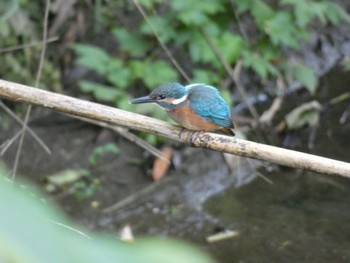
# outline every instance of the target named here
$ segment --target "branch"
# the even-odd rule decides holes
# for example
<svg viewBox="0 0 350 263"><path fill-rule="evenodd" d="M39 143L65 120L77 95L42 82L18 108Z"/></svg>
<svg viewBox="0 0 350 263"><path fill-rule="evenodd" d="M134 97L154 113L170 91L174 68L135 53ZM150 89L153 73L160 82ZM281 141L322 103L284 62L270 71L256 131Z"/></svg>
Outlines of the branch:
<svg viewBox="0 0 350 263"><path fill-rule="evenodd" d="M239 93L242 98L242 99L246 104L248 108L248 109L256 122L260 121L259 120L259 115L254 105L249 102L248 97L243 86L242 85L240 79L240 72L242 67L242 63L241 60L237 61L235 69L232 69L230 65L217 47L214 42L210 35L205 31L204 27L200 28L203 35L213 52L220 62L224 67L229 76L231 77L234 82Z"/></svg>
<svg viewBox="0 0 350 263"><path fill-rule="evenodd" d="M126 127L132 129L147 132L156 135L162 136L175 141L185 143L190 146L201 148L205 148L251 158L263 160L281 165L313 171L328 174L339 175L350 178L350 163L343 162L313 155L262 144L222 135L204 132L194 132L167 123L156 119L111 107L58 94L11 82L0 80L0 96L11 100L22 101L35 105L49 108L59 112L66 113L78 116L106 122Z"/></svg>
<svg viewBox="0 0 350 263"><path fill-rule="evenodd" d="M40 138L29 126L27 126L27 130L28 132L39 144L46 152L47 154L51 155L51 151L49 148ZM23 126L25 125L23 121L8 107L1 101L0 102L0 108L1 108L10 116L16 121Z"/></svg>
<svg viewBox="0 0 350 263"><path fill-rule="evenodd" d="M46 4L44 17L43 22L44 20L43 29L43 46L41 52L39 64L36 76L35 87L39 87L39 83L42 75L42 71L47 47L47 42L46 44L47 38L48 18L50 9L51 1L52 0L46 0ZM19 142L13 166L12 177L12 181L14 182L17 171L19 161L24 139L28 126L29 117L31 113L32 105L29 105L27 108L25 118L23 122L22 131L22 133L19 139Z"/></svg>
<svg viewBox="0 0 350 263"><path fill-rule="evenodd" d="M52 37L45 40L47 41L36 41L21 45L15 46L13 48L13 46L5 48L1 48L0 50L0 54L3 53L16 51L32 47L39 45L45 45L49 43L57 41L59 39L56 35L55 37Z"/></svg>
<svg viewBox="0 0 350 263"><path fill-rule="evenodd" d="M153 25L149 19L145 11L141 5L139 4L138 0L132 0L137 8L138 10L141 14L152 31L158 42L162 48L165 52L168 57L175 67L189 84L191 81L190 77L187 75L185 71L173 56L172 54L164 42L160 37L158 33Z"/></svg>

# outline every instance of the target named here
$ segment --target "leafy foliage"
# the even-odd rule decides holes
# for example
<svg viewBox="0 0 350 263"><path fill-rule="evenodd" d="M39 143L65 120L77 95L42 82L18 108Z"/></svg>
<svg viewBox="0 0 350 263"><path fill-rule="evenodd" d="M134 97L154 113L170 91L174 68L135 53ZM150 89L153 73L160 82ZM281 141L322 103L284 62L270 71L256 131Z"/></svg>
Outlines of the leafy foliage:
<svg viewBox="0 0 350 263"><path fill-rule="evenodd" d="M0 52L2 64L0 68L0 78L5 78L20 83L26 83L29 85L34 85L39 63L40 55L42 47L40 43L29 48L20 48L21 46L38 41L38 34L34 20L40 21L42 15L38 12L32 14L28 11L34 10L38 7L38 3L33 3L29 1L11 0L13 1L0 1ZM59 69L55 66L54 61L46 60L45 65L42 69L42 76L40 88L50 89L60 93L62 89L60 82L61 77ZM13 50L17 48L16 52Z"/></svg>
<svg viewBox="0 0 350 263"><path fill-rule="evenodd" d="M113 103L119 108L130 109L131 105L127 105L123 102L129 100L129 94L124 90L129 86L138 80L142 80L147 87L151 88L165 82L177 79L177 73L170 65L163 60L156 60L152 61L148 59L142 61L135 59L128 61L109 56L104 50L98 47L86 44L75 44L73 48L79 56L77 63L89 69L94 71L101 76L104 76L108 85L83 80L78 83L82 92L92 93L95 98L101 101ZM130 54L137 55L143 50L135 41L135 36L125 36L126 32L123 30L115 31L115 36L122 38L122 46L125 51L130 51ZM129 42L124 42L126 37L134 45L128 46ZM137 48L132 51L128 48Z"/></svg>
<svg viewBox="0 0 350 263"><path fill-rule="evenodd" d="M148 15L148 18L161 40L167 44L183 51L187 50L193 67L192 76L195 81L207 81L214 85L220 85L221 79L226 72L200 30L206 31L219 51L229 64L233 64L239 59L243 60L244 66L250 68L264 80L272 76L283 75L289 62L284 59L280 48L287 47L298 50L300 41L308 38L308 27L316 18L324 25L328 23L336 24L342 21L350 22L350 16L336 4L330 1L302 0L283 0L274 6L263 0L237 0L233 2L234 13L228 2L222 0L218 1L204 0L199 5L197 0L182 0L167 2L163 0L142 0L141 5L148 10L160 10L165 13ZM115 28L110 31L117 41L120 53L115 56L110 55L100 48L86 45L75 45L74 49L79 55L77 62L81 65L92 70L106 78L107 84L111 85L109 98L116 100L117 107L120 98L113 89L123 90L137 82L142 81L148 89L164 82L176 81L180 78L177 73L167 60L151 51L159 45L154 40L154 33L143 19L139 25L139 30L123 28ZM316 92L317 79L312 69L299 63L294 69L294 79L302 82L312 95ZM255 23L257 34L245 36L236 30L227 30L233 26L241 26L239 20L248 15ZM92 83L81 82L80 86L84 92L91 92L98 99L106 99L107 90L97 84L94 88Z"/></svg>
<svg viewBox="0 0 350 263"><path fill-rule="evenodd" d="M293 13L296 19L297 24L301 27L304 27L308 25L317 17L321 23L325 25L328 21L333 24L337 24L343 20L350 23L350 16L340 7L336 4L329 1L313 1L307 0L309 1L299 0L281 0L282 4L289 5L293 6Z"/></svg>
<svg viewBox="0 0 350 263"><path fill-rule="evenodd" d="M297 64L294 70L294 73L295 79L299 80L307 88L311 95L314 95L316 91L317 83L318 85L318 80L313 70L309 67L305 65L301 64Z"/></svg>
<svg viewBox="0 0 350 263"><path fill-rule="evenodd" d="M118 40L120 46L119 47L122 51L127 52L131 55L134 56L143 56L151 46L149 42L140 35L137 33L130 32L128 31L124 28L117 28L112 31L112 33Z"/></svg>
<svg viewBox="0 0 350 263"><path fill-rule="evenodd" d="M128 66L133 75L135 79L142 80L147 87L151 89L160 84L165 82L169 82L174 81L178 78L176 72L173 68L169 66L169 64L162 60L151 61L147 59L143 61L135 60L129 62Z"/></svg>
<svg viewBox="0 0 350 263"><path fill-rule="evenodd" d="M178 19L184 24L190 26L201 26L212 22L209 16L224 10L223 1L203 1L199 5L197 0L180 0L171 2L171 6L178 15Z"/></svg>

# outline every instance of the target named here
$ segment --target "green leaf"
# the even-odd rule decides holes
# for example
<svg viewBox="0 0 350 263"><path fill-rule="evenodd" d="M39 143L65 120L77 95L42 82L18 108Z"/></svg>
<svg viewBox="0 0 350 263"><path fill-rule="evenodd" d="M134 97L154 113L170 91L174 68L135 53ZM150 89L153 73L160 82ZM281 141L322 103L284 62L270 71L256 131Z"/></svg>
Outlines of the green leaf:
<svg viewBox="0 0 350 263"><path fill-rule="evenodd" d="M140 78L142 79L145 74L145 65L144 61L137 60L133 60L128 63L128 67L132 75L136 78Z"/></svg>
<svg viewBox="0 0 350 263"><path fill-rule="evenodd" d="M58 231L59 229L53 222L58 220L64 225L66 222L56 209L52 209L51 204L49 205L40 202L38 195L33 189L21 189L8 182L0 178L0 207L3 214L0 218L0 253L2 261L7 262L54 262L70 262L73 258L75 262L80 256L74 257L74 252L70 247L78 240L78 236L72 237L71 232ZM66 239L68 236L73 238L70 240ZM19 215L17 211L21 211Z"/></svg>
<svg viewBox="0 0 350 263"><path fill-rule="evenodd" d="M67 170L60 171L54 174L50 175L45 178L45 190L49 193L53 193L60 189L62 189L65 187L71 187L76 183L83 180L81 180L81 179L90 175L88 171L83 169L77 170L69 169L65 169Z"/></svg>
<svg viewBox="0 0 350 263"><path fill-rule="evenodd" d="M108 81L112 84L122 89L126 88L131 83L132 79L132 77L130 71L126 66L122 60L118 59L112 59L108 64L107 76L106 76Z"/></svg>
<svg viewBox="0 0 350 263"><path fill-rule="evenodd" d="M336 25L343 21L350 23L350 16L345 10L335 3L327 1L323 1L315 2L317 1L294 0L281 0L282 4L289 5L295 7L293 13L296 18L297 24L302 27L306 27L308 25L316 18L320 20L323 25L329 22Z"/></svg>
<svg viewBox="0 0 350 263"><path fill-rule="evenodd" d="M131 84L131 77L132 77L128 68L124 68L117 71L111 72L107 75L107 78L110 83L115 85L117 87L124 89Z"/></svg>
<svg viewBox="0 0 350 263"><path fill-rule="evenodd" d="M237 9L237 13L240 14L249 10L250 10L255 0L235 0L234 2L237 8L235 9Z"/></svg>
<svg viewBox="0 0 350 263"><path fill-rule="evenodd" d="M296 21L299 26L303 28L305 27L314 19L315 15L313 8L310 6L314 4L314 3L308 1L302 0L282 0L281 3L285 5L290 5L294 8L293 13L296 18Z"/></svg>
<svg viewBox="0 0 350 263"><path fill-rule="evenodd" d="M94 166L97 164L97 160L103 155L107 153L112 153L116 154L120 151L117 145L113 143L107 143L107 144L97 147L96 147L90 155L89 158L89 163Z"/></svg>
<svg viewBox="0 0 350 263"><path fill-rule="evenodd" d="M343 62L342 64L344 68L345 71L350 71L350 58L346 58Z"/></svg>
<svg viewBox="0 0 350 263"><path fill-rule="evenodd" d="M122 93L119 97L118 95L118 100L116 102L116 107L117 107L124 110L129 111L135 112L136 105L134 104L130 104L129 101L131 98L131 96L126 93Z"/></svg>
<svg viewBox="0 0 350 263"><path fill-rule="evenodd" d="M46 181L51 184L58 185L56 186L61 186L73 183L74 182L81 179L81 178L89 175L88 171L83 169L77 170L70 169L66 169L66 170L61 171L54 174L50 175L46 177Z"/></svg>
<svg viewBox="0 0 350 263"><path fill-rule="evenodd" d="M220 89L220 91L221 95L226 102L229 106L231 108L233 103L232 102L232 96L231 92L227 89Z"/></svg>
<svg viewBox="0 0 350 263"><path fill-rule="evenodd" d="M278 71L276 67L265 58L258 53L256 52L251 52L248 50L246 50L242 52L243 58L243 64L248 67L253 69L261 78L265 80L269 74L274 75L278 75Z"/></svg>
<svg viewBox="0 0 350 263"><path fill-rule="evenodd" d="M158 85L167 82L177 81L178 77L177 73L174 68L167 63L163 60L159 60L155 61L144 60L141 64L141 62L133 61L129 63L130 69L133 74L143 81L148 88L153 88Z"/></svg>
<svg viewBox="0 0 350 263"><path fill-rule="evenodd" d="M265 26L265 22L273 17L275 13L273 9L263 1L261 0L256 0L252 1L251 11L252 15L253 16L258 27L263 29Z"/></svg>
<svg viewBox="0 0 350 263"><path fill-rule="evenodd" d="M149 42L138 33L140 32L134 33L133 33L124 28L117 28L112 31L113 34L116 38L118 40L120 49L131 54L133 56L141 56L145 55L146 51L150 49L151 46Z"/></svg>
<svg viewBox="0 0 350 263"><path fill-rule="evenodd" d="M201 69L195 69L193 72L193 76L192 81L195 83L203 83L212 84L216 84L220 81L220 77L215 73L213 71Z"/></svg>
<svg viewBox="0 0 350 263"><path fill-rule="evenodd" d="M194 31L192 35L191 41L189 43L189 52L192 60L196 63L206 63L211 64L217 67L220 65L215 55L205 39L204 38L198 31Z"/></svg>
<svg viewBox="0 0 350 263"><path fill-rule="evenodd" d="M299 80L303 85L307 88L311 95L313 95L315 94L318 83L318 79L316 76L314 70L309 67L305 65L301 64L297 64L297 65L295 68L294 73L295 79Z"/></svg>
<svg viewBox="0 0 350 263"><path fill-rule="evenodd" d="M326 12L329 11L326 9L326 5L325 5L322 3L312 3L311 6L310 6L313 11L313 14L318 17L318 18L324 26L327 22Z"/></svg>
<svg viewBox="0 0 350 263"><path fill-rule="evenodd" d="M241 51L244 43L243 39L238 35L228 32L224 32L222 36L218 39L217 43L217 47L228 62L232 64L233 63L235 62Z"/></svg>
<svg viewBox="0 0 350 263"><path fill-rule="evenodd" d="M11 30L10 26L5 20L1 19L0 20L0 36L3 37L9 37Z"/></svg>
<svg viewBox="0 0 350 263"><path fill-rule="evenodd" d="M87 234L73 226L72 222L68 221L55 204L44 201L44 197L32 188L22 182L20 188L4 178L3 172L0 176L0 208L2 213L0 219L0 253L2 262L44 263L79 262L97 262L101 263L114 262L143 263L170 263L177 262L208 263L213 262L208 255L200 251L189 244L173 240L156 238L138 239L135 244L126 244L113 238L107 238L105 234L102 236L90 233Z"/></svg>
<svg viewBox="0 0 350 263"><path fill-rule="evenodd" d="M180 242L172 240L154 239L146 239L138 241L135 245L135 250L142 255L146 262L152 262L177 263L181 262L196 263L213 263L208 254L200 253L196 250L190 245L184 242ZM174 254L171 252L178 251L178 253Z"/></svg>
<svg viewBox="0 0 350 263"><path fill-rule="evenodd" d="M298 129L304 127L305 125L314 126L318 124L319 122L321 107L322 109L321 104L317 101L310 101L312 102L305 103L301 105L294 109L285 116L286 123L289 129Z"/></svg>
<svg viewBox="0 0 350 263"><path fill-rule="evenodd" d="M80 89L84 92L88 93L92 93L94 97L98 100L104 101L107 102L114 102L120 94L121 93L118 89L108 86L102 85L97 83L86 81L80 81L79 84Z"/></svg>
<svg viewBox="0 0 350 263"><path fill-rule="evenodd" d="M164 0L138 0L138 1L141 5L147 9L152 9L154 8L156 4L164 2Z"/></svg>
<svg viewBox="0 0 350 263"><path fill-rule="evenodd" d="M72 48L78 55L77 63L80 65L92 70L94 70L98 73L102 75L106 73L108 68L108 64L110 60L110 58L108 54L102 49L96 46L84 44L75 44Z"/></svg>
<svg viewBox="0 0 350 263"><path fill-rule="evenodd" d="M199 5L197 0L177 0L175 1L171 1L172 8L177 12L178 19L186 25L202 26L206 24L210 21L209 15L215 14L223 10L223 5L220 0L215 1L211 0L202 0Z"/></svg>
<svg viewBox="0 0 350 263"><path fill-rule="evenodd" d="M266 20L265 25L265 31L270 37L273 44L278 45L284 44L285 45L297 49L299 46L298 42L299 38L299 31L293 23L291 15L289 12L283 12L281 11L276 13L272 18Z"/></svg>
<svg viewBox="0 0 350 263"><path fill-rule="evenodd" d="M176 39L177 35L177 33L174 29L173 25L174 21L171 12L169 15L165 16L154 15L148 16L148 19L152 26L153 27L160 38L160 39L166 43L172 39ZM140 32L151 36L154 37L154 33L148 24L149 23L143 22L140 29Z"/></svg>
<svg viewBox="0 0 350 263"><path fill-rule="evenodd" d="M350 15L342 8L337 4L336 3L328 2L327 2L323 4L327 5L326 6L326 10L325 14L327 18L327 20L331 22L332 24L337 25L342 21L344 21L348 23L350 23Z"/></svg>
<svg viewBox="0 0 350 263"><path fill-rule="evenodd" d="M145 69L145 75L143 80L147 87L153 87L160 84L167 82L172 82L177 80L178 78L177 72L175 71L176 70L163 60L159 60L154 62L148 63L148 64Z"/></svg>

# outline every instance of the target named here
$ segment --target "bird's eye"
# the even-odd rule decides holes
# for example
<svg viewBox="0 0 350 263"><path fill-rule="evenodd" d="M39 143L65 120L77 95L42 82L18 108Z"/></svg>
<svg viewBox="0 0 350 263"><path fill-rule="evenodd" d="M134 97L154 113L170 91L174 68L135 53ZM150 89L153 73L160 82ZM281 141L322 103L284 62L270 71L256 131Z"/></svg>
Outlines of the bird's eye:
<svg viewBox="0 0 350 263"><path fill-rule="evenodd" d="M158 99L165 99L165 95L160 95L159 94Z"/></svg>

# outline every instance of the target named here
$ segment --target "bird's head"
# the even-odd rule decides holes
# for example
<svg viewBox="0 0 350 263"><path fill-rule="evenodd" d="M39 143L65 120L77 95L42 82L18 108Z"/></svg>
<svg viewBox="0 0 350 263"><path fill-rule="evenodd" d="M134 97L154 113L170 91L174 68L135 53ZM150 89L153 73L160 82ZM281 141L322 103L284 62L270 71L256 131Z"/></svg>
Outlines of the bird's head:
<svg viewBox="0 0 350 263"><path fill-rule="evenodd" d="M133 99L128 102L133 104L148 103L156 103L168 110L175 109L176 105L180 105L186 101L187 97L187 88L178 83L170 83L164 84L159 86L152 91L150 95Z"/></svg>

